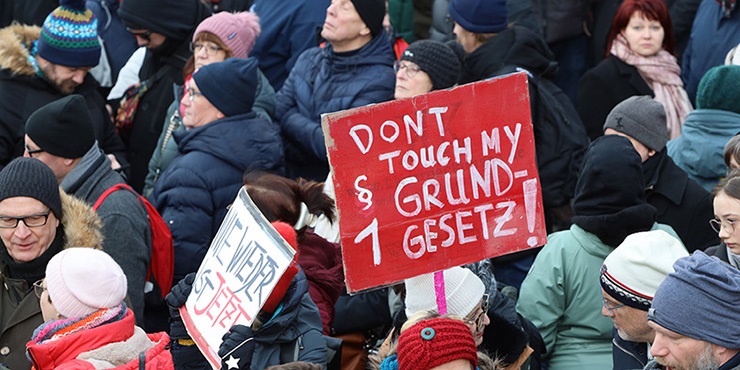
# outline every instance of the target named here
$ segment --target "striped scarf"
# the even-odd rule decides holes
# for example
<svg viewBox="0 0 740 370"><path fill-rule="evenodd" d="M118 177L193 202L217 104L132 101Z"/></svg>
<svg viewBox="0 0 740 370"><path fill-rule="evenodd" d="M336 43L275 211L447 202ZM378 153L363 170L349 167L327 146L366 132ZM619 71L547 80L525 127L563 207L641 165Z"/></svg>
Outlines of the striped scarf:
<svg viewBox="0 0 740 370"><path fill-rule="evenodd" d="M85 329L91 329L109 323L119 321L125 316L127 309L123 302L120 305L109 308L100 309L90 314L83 316L50 321L42 324L34 331L31 341L35 344L41 344L56 340Z"/></svg>

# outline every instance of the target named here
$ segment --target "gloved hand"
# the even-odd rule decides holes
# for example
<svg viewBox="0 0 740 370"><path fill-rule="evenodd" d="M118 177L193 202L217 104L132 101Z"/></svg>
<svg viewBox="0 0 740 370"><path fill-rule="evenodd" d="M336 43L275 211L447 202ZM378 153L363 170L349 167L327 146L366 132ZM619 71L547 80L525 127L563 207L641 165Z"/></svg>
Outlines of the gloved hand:
<svg viewBox="0 0 740 370"><path fill-rule="evenodd" d="M186 330L179 312L179 308L184 305L192 289L192 287L196 274L197 273L190 273L177 283L166 296L165 300L168 306L170 315L170 338L174 340L188 338L190 338Z"/></svg>
<svg viewBox="0 0 740 370"><path fill-rule="evenodd" d="M254 334L250 327L240 325L234 325L222 338L222 343L219 348L218 354L222 361L222 370L239 369L249 369L250 367L255 346L253 338Z"/></svg>

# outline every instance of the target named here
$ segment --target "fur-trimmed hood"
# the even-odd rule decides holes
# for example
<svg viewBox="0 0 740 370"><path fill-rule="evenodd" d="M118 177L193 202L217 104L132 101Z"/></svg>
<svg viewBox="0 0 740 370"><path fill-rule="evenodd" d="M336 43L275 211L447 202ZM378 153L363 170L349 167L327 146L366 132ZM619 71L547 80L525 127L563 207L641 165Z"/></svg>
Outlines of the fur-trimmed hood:
<svg viewBox="0 0 740 370"><path fill-rule="evenodd" d="M60 193L62 202L62 224L64 231L64 241L63 248L78 247L88 247L102 250L103 235L101 230L103 226L102 222L94 210L83 201L73 196L67 194L60 189Z"/></svg>
<svg viewBox="0 0 740 370"><path fill-rule="evenodd" d="M35 75L35 68L28 61L31 43L39 38L41 28L37 26L30 26L16 24L0 29L0 69L6 69L15 75Z"/></svg>

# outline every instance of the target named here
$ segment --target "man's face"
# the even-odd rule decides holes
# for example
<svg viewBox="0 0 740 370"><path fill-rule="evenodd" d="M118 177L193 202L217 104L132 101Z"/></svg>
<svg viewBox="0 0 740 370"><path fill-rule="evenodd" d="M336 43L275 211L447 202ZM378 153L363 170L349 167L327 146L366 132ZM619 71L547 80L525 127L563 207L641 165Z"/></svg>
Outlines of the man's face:
<svg viewBox="0 0 740 370"><path fill-rule="evenodd" d="M602 289L602 293L604 304L601 311L602 315L606 316L612 319L614 326L617 330L621 338L629 341L645 343L652 342L654 333L647 323L647 312L631 307L622 304L614 299Z"/></svg>
<svg viewBox="0 0 740 370"><path fill-rule="evenodd" d="M327 8L327 12L324 24L320 35L329 42L335 50L341 52L355 50L363 46L365 41L370 34L370 31L358 14L351 0L332 0L331 5Z"/></svg>
<svg viewBox="0 0 740 370"><path fill-rule="evenodd" d="M644 162L655 154L655 150L650 149L640 142L628 135L610 128L608 128L604 131L604 135L616 135L624 137L630 140L631 143L640 156L643 163Z"/></svg>
<svg viewBox="0 0 740 370"><path fill-rule="evenodd" d="M59 224L59 219L41 202L31 197L12 197L0 201L0 236L11 257L15 262L28 262L34 260L43 254L49 247L56 236L56 230ZM20 219L15 227L9 227L16 222L15 218L24 218L25 222ZM26 223L39 226L30 226ZM42 221L46 218L45 223Z"/></svg>
<svg viewBox="0 0 740 370"><path fill-rule="evenodd" d="M463 48L466 54L469 54L476 50L481 44L476 38L476 34L473 33L465 29L459 24L455 21L453 31L456 37L456 40Z"/></svg>
<svg viewBox="0 0 740 370"><path fill-rule="evenodd" d="M164 44L166 40L166 36L159 34L146 29L131 29L127 28L127 31L132 34L135 38L139 47L145 46L148 49L156 49Z"/></svg>
<svg viewBox="0 0 740 370"><path fill-rule="evenodd" d="M663 327L649 320L649 326L655 330L655 338L651 348L651 353L658 363L672 370L716 370L721 365L714 351L715 346L707 342L687 337L674 332Z"/></svg>
<svg viewBox="0 0 740 370"><path fill-rule="evenodd" d="M73 168L73 166L68 165L73 161L68 159L56 156L45 151L41 148L27 135L25 135L25 143L24 156L26 157L38 159L47 165L54 173L59 183L60 183Z"/></svg>
<svg viewBox="0 0 740 370"><path fill-rule="evenodd" d="M37 57L39 67L48 81L52 83L59 91L66 95L71 94L75 91L76 87L83 83L85 77L92 67L83 67L75 68L54 64L40 57Z"/></svg>

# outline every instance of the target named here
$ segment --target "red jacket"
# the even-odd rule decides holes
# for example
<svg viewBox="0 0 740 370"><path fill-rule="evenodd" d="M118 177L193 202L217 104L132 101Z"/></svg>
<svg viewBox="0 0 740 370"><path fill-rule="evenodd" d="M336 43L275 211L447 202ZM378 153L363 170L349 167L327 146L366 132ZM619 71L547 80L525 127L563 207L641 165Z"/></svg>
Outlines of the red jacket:
<svg viewBox="0 0 740 370"><path fill-rule="evenodd" d="M61 370L84 369L96 369L91 361L98 363L103 362L117 363L126 362L113 368L122 370L127 369L135 370L139 368L139 353L145 351L145 368L154 370L175 369L170 352L165 347L169 342L169 336L165 333L145 334L142 329L134 326L134 314L129 309L124 318L119 321L80 331L50 342L39 344L28 342L27 348L33 363L34 369L45 370L50 369ZM81 354L90 360L77 359ZM155 346L150 346L153 341Z"/></svg>

